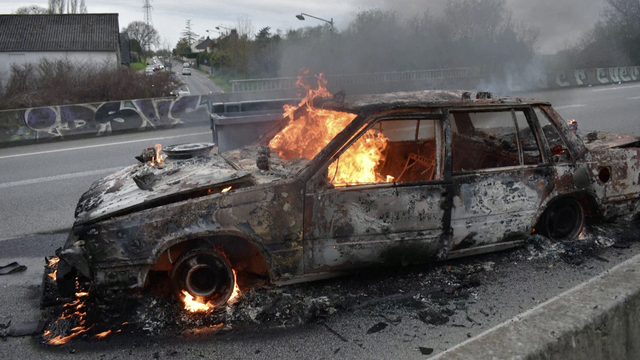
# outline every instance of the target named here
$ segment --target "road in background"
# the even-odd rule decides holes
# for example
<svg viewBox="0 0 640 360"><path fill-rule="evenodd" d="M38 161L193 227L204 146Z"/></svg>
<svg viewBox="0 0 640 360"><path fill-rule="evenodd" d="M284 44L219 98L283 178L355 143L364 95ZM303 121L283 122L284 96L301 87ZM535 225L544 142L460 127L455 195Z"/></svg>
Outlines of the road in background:
<svg viewBox="0 0 640 360"><path fill-rule="evenodd" d="M519 96L536 98L550 102L559 113L566 119L577 119L579 129L606 131L617 133L640 136L640 95L640 84L617 84L604 86L553 90L538 92L530 92L518 94Z"/></svg>
<svg viewBox="0 0 640 360"><path fill-rule="evenodd" d="M193 68L191 70L191 75L182 75L183 64L174 60L173 63L172 71L179 76L192 95L207 95L213 93L219 93L224 91L208 78L208 74L204 73L197 69Z"/></svg>
<svg viewBox="0 0 640 360"><path fill-rule="evenodd" d="M129 134L0 149L0 199L0 206L3 215L0 219L0 239L70 228L74 220L73 216L76 204L80 197L91 185L94 181L127 166L137 163L134 157L140 154L144 148L152 147L158 143L165 145L194 142L212 142L210 126L193 126L168 130Z"/></svg>

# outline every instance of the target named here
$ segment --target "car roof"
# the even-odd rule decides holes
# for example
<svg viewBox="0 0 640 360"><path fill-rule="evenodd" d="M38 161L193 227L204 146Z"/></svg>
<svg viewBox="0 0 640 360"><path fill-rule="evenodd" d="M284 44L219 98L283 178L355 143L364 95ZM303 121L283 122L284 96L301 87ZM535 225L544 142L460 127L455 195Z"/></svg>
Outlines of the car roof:
<svg viewBox="0 0 640 360"><path fill-rule="evenodd" d="M486 92L478 92L458 90L426 90L424 91L398 92L393 93L345 96L338 93L332 97L322 98L314 98L313 103L314 107L337 111L357 113L378 110L388 110L400 108L425 108L474 107L508 105L551 105L541 100L499 96Z"/></svg>

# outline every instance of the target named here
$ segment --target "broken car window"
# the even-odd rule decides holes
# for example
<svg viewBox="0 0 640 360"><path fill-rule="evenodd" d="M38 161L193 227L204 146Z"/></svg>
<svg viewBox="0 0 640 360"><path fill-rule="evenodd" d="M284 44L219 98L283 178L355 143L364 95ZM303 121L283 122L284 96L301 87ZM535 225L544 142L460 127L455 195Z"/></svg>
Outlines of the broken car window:
<svg viewBox="0 0 640 360"><path fill-rule="evenodd" d="M535 135L530 127L524 112L520 111L516 111L514 112L517 122L519 139L523 154L523 165L536 165L542 163L540 148Z"/></svg>
<svg viewBox="0 0 640 360"><path fill-rule="evenodd" d="M537 106L534 110L550 149L555 164L556 163L564 163L571 162L571 155L563 139L548 118Z"/></svg>
<svg viewBox="0 0 640 360"><path fill-rule="evenodd" d="M513 113L509 110L504 111L480 112L451 112L453 122L452 131L453 171L469 171L521 165ZM519 111L516 111L516 118Z"/></svg>
<svg viewBox="0 0 640 360"><path fill-rule="evenodd" d="M343 187L349 185L386 183L391 182L412 182L433 180L435 177L437 151L436 150L436 120L413 119L409 120L383 120L378 122L353 143L328 167L328 183L336 187Z"/></svg>

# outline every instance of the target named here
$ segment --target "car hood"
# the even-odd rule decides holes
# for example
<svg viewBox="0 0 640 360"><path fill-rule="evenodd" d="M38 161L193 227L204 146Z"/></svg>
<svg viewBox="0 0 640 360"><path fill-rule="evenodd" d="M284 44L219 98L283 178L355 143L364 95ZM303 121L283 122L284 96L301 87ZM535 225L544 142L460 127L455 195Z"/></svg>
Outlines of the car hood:
<svg viewBox="0 0 640 360"><path fill-rule="evenodd" d="M125 168L93 183L90 189L81 196L75 211L76 225L80 225L100 221L105 219L193 198L221 193L229 187L235 189L294 177L301 167L302 162L287 162L272 153L271 168L267 172L256 167L256 159L259 155L257 147L247 147L222 154L209 154L186 159L166 159L164 164L152 166L150 162L139 163Z"/></svg>
<svg viewBox="0 0 640 360"><path fill-rule="evenodd" d="M640 137L630 135L618 134L602 131L592 131L578 130L576 133L590 151L604 150L612 148L637 147L640 147Z"/></svg>

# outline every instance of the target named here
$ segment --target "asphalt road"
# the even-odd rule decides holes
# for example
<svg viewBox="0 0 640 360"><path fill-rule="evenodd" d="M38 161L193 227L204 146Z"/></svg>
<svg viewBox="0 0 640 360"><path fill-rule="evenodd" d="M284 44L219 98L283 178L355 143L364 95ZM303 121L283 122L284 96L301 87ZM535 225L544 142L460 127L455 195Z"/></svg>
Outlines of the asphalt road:
<svg viewBox="0 0 640 360"><path fill-rule="evenodd" d="M426 358L419 352L419 347L434 348L434 354L504 321L640 252L640 246L635 242L627 249L609 249L578 264L567 263L555 258L535 256L535 252L526 249L474 258L470 261L480 264L495 263L495 269L487 273L482 282L465 301L464 311L453 301L456 320L444 326L425 325L411 308L394 305L346 311L327 320L327 326L315 324L289 329L272 329L268 331L248 331L198 339L173 338L156 338L152 336L116 336L99 342L78 340L62 348L43 347L33 338L11 338L0 342L0 358L35 358L44 359L66 357L79 359L164 358L376 358ZM20 147L0 149L0 206L3 215L0 219L0 267L14 260L29 267L24 273L0 276L0 324L10 318L14 323L41 319L38 305L43 259L63 243L73 220L73 210L78 199L94 180L136 161L133 157L144 148L160 143L164 145L197 141L210 141L211 135L207 125L161 131ZM596 88L572 89L528 94L552 102L563 117L578 119L580 128L640 135L640 120L637 110L640 99L640 85L620 85ZM381 332L367 334L368 329L386 318L402 318ZM317 286L340 287L342 279ZM410 272L402 276L415 277L422 276L422 272Z"/></svg>
<svg viewBox="0 0 640 360"><path fill-rule="evenodd" d="M183 68L182 63L178 63L174 60L172 70L178 75L185 84L183 87L190 91L191 95L207 95L207 94L223 92L223 90L209 79L208 78L209 75L194 68L191 69L191 75L182 75L182 70Z"/></svg>
<svg viewBox="0 0 640 360"><path fill-rule="evenodd" d="M640 106L640 84L620 84L595 87L555 90L517 94L526 97L534 97L550 102L559 113L566 119L576 119L580 129L591 130L598 130L631 135L640 135L640 114L638 110Z"/></svg>
<svg viewBox="0 0 640 360"><path fill-rule="evenodd" d="M119 169L137 162L134 158L145 148L152 147L158 143L165 145L193 142L212 142L211 130L208 125L178 128L161 131L128 134L115 136L0 149L0 198L0 205L3 215L0 219L0 239L71 228L75 205L82 194L96 180Z"/></svg>

